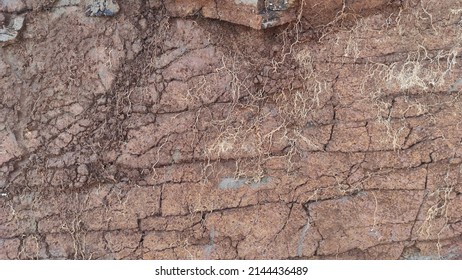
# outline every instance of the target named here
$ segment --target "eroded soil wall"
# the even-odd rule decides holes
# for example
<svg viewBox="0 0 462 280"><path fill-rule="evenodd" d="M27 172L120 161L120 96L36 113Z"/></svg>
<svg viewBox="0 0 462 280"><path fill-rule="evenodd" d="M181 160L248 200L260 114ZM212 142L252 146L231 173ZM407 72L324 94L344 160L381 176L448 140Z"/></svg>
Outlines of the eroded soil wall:
<svg viewBox="0 0 462 280"><path fill-rule="evenodd" d="M121 10L113 16L87 17L85 1L24 1L0 1L3 24L15 15L25 16L24 26L16 40L0 48L0 259L237 259L286 258L329 259L462 259L462 156L461 43L462 2L458 0L386 1L303 1L297 22L263 31L198 16L179 17L168 0L118 1Z"/></svg>

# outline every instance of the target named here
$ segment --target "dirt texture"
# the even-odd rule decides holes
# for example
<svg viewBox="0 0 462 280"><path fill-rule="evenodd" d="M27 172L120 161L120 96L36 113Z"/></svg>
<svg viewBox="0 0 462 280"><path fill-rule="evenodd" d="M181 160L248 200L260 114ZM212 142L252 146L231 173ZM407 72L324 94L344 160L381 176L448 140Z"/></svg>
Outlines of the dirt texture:
<svg viewBox="0 0 462 280"><path fill-rule="evenodd" d="M262 31L195 13L180 14L174 0L89 1L79 0L0 0L0 28L18 33L0 47L0 259L462 259L462 59L462 0L355 0L299 0L295 21ZM14 18L24 18L21 28L12 28Z"/></svg>

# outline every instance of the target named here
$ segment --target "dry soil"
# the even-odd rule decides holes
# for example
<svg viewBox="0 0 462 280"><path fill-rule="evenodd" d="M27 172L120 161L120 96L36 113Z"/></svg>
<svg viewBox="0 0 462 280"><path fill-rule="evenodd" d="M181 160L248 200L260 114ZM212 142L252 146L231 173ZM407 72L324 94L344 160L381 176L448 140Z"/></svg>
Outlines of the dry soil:
<svg viewBox="0 0 462 280"><path fill-rule="evenodd" d="M344 1L301 0L296 22L262 31L184 11L172 0L118 1L119 9L114 15L90 16L85 0L0 0L0 28L19 16L26 18L17 38L0 47L0 259L462 259L462 67L462 0Z"/></svg>

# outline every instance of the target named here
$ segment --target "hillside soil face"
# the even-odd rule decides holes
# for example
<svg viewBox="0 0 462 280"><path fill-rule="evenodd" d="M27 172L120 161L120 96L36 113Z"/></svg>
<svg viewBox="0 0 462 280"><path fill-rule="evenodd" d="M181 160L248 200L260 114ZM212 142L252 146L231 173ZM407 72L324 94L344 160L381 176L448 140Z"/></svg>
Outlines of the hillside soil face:
<svg viewBox="0 0 462 280"><path fill-rule="evenodd" d="M0 259L462 259L462 60L462 2L458 0L369 1L311 0L299 1L295 21L280 26L261 30L205 16L202 8L189 10L172 0L93 1L75 0L0 0L0 237Z"/></svg>

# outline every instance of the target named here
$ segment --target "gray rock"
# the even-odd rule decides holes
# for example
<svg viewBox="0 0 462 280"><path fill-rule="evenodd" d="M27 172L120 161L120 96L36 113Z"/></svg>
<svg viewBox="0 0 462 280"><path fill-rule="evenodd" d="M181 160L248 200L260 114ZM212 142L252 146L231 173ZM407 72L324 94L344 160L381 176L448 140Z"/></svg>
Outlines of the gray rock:
<svg viewBox="0 0 462 280"><path fill-rule="evenodd" d="M15 16L10 19L9 23L6 27L4 26L0 26L0 44L5 43L11 42L15 40L19 34L20 30L23 28L25 18L23 17L25 16Z"/></svg>
<svg viewBox="0 0 462 280"><path fill-rule="evenodd" d="M23 0L0 0L0 12L17 13L24 11L26 7Z"/></svg>
<svg viewBox="0 0 462 280"><path fill-rule="evenodd" d="M113 16L119 12L120 8L116 1L112 0L94 0L89 6L88 4L85 14L88 16L96 17L105 16Z"/></svg>

